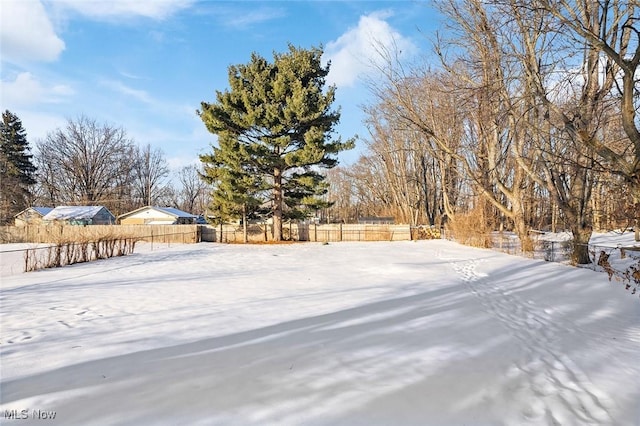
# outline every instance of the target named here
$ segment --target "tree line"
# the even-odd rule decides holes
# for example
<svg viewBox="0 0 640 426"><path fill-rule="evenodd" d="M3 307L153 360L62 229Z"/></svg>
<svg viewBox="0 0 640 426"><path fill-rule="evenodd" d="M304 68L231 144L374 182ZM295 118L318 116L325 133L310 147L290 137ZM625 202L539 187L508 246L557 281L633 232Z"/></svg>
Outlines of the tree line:
<svg viewBox="0 0 640 426"><path fill-rule="evenodd" d="M370 84L376 100L366 107L368 134L366 151L354 165L330 171L329 179L333 189L329 200L335 203L328 213L334 219L351 220L359 215L392 215L400 222L446 226L459 231L480 233L507 228L516 232L525 250L531 250L530 229L570 230L576 243L574 257L579 264L589 262L587 245L594 229L630 228L640 229L640 102L638 66L640 62L640 6L637 1L584 2L536 0L524 2L516 0L447 0L436 3L451 26L433 42L436 63L401 64L394 49L379 49L385 61L378 67L383 78Z"/></svg>
<svg viewBox="0 0 640 426"><path fill-rule="evenodd" d="M197 114L216 139L211 153L200 156L202 170L189 175L210 189L211 201L201 201L218 223L239 218L246 224L249 219L272 220L273 239L282 240L282 221L300 219L322 212L326 220L353 221L368 215L392 216L400 223L446 226L458 234L479 234L482 242L492 229L514 230L526 252L533 249L531 229L569 229L573 235L575 262L589 263L588 242L594 229L634 227L640 240L640 98L638 69L640 62L640 26L637 0L621 0L578 2L571 0L445 0L435 3L447 20L447 30L435 37L432 50L438 61L410 64L399 61L399 53L381 44L378 49L383 61L375 62L381 77L369 83L375 100L365 107L368 136L364 153L354 165L337 168L337 153L354 147L354 138L344 141L334 133L341 111L333 107L336 87L324 84L331 64L322 65L322 48L301 49L290 45L287 52L274 54L272 62L254 52L249 63L229 66L229 89L216 92L215 102L202 102ZM122 130L81 118L54 132L38 143L34 165L38 171L25 169L24 184L28 188L30 178L37 180L33 196L51 203L64 200L111 205L116 213L136 204L150 204L164 193L158 189L166 174L160 152L135 146Z"/></svg>
<svg viewBox="0 0 640 426"><path fill-rule="evenodd" d="M31 206L85 205L104 205L116 216L146 205L171 206L196 214L204 213L209 203L209 187L200 178L200 168L195 165L183 167L172 176L166 157L161 149L135 143L122 128L83 116L67 120L65 127L49 132L45 138L35 142L33 151L21 121L14 113L7 110L2 114L0 134L0 219L3 224L10 224L17 213Z"/></svg>

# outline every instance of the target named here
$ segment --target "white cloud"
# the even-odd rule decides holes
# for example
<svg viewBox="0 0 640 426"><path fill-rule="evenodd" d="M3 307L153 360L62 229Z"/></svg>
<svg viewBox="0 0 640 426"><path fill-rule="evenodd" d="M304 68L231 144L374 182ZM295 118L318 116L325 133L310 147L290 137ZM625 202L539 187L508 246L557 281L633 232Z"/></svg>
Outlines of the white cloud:
<svg viewBox="0 0 640 426"><path fill-rule="evenodd" d="M144 17L158 20L162 20L178 11L188 7L195 1L193 0L122 0L100 1L72 0L55 0L55 7L61 7L72 10L85 16L98 20L110 20L114 18L133 17Z"/></svg>
<svg viewBox="0 0 640 426"><path fill-rule="evenodd" d="M67 101L75 92L70 86L62 84L58 84L50 86L46 86L29 72L22 72L16 75L15 80L11 81L5 80L0 80L0 90L3 102L9 108L39 104L44 104L61 103Z"/></svg>
<svg viewBox="0 0 640 426"><path fill-rule="evenodd" d="M370 74L375 71L375 67L384 63L384 52L398 52L404 57L418 50L410 39L403 36L389 25L385 20L390 14L383 12L377 12L365 16L361 16L357 26L349 30L334 41L329 42L325 48L324 59L331 61L330 73L327 78L328 83L344 87L353 86L358 78Z"/></svg>
<svg viewBox="0 0 640 426"><path fill-rule="evenodd" d="M0 25L0 44L2 48L2 61L19 64L30 61L55 61L65 48L65 43L58 35L52 23L52 17L61 26L67 20L67 12L72 11L89 18L97 20L111 20L132 17L143 17L161 20L191 5L196 0L122 0L100 1L74 0L1 0Z"/></svg>
<svg viewBox="0 0 640 426"><path fill-rule="evenodd" d="M128 79L133 80L141 80L145 79L145 78L141 76L124 70L120 70L119 73L122 76Z"/></svg>
<svg viewBox="0 0 640 426"><path fill-rule="evenodd" d="M2 61L17 63L28 61L52 61L56 60L65 47L64 41L58 37L43 5L39 0L2 0L2 13L0 13L0 43L2 47Z"/></svg>
<svg viewBox="0 0 640 426"><path fill-rule="evenodd" d="M284 11L280 9L268 8L261 8L250 12L238 15L236 10L233 15L228 15L224 20L224 24L230 27L245 28L285 16Z"/></svg>
<svg viewBox="0 0 640 426"><path fill-rule="evenodd" d="M245 30L254 26L260 24L287 16L286 10L282 7L278 7L276 2L265 2L269 5L265 5L249 2L249 6L240 2L207 1L209 2L200 2L196 11L197 14L209 16L220 24L228 28L239 30Z"/></svg>
<svg viewBox="0 0 640 426"><path fill-rule="evenodd" d="M133 98L141 102L148 104L154 104L155 100L146 91L130 87L119 81L113 80L104 80L100 83L104 86L114 91L119 93Z"/></svg>

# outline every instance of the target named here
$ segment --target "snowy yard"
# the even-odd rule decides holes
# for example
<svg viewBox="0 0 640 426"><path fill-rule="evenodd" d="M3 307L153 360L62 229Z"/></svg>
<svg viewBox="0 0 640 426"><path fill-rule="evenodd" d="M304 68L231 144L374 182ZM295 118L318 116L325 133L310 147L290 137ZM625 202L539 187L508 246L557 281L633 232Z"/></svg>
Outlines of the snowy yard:
<svg viewBox="0 0 640 426"><path fill-rule="evenodd" d="M207 244L142 247L131 256L24 274L9 266L12 256L3 255L0 303L1 339L0 421L4 424L117 425L214 425L605 425L640 425L640 300L602 273L461 246L451 242L440 241L271 245L235 245ZM55 415L54 421L37 420L37 414ZM11 415L26 421L8 420Z"/></svg>

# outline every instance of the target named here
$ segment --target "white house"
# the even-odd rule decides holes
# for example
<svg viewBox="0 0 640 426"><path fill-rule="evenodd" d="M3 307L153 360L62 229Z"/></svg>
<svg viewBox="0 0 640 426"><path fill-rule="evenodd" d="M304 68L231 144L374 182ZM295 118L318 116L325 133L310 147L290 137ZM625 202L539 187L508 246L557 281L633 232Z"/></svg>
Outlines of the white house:
<svg viewBox="0 0 640 426"><path fill-rule="evenodd" d="M41 207L33 206L35 207L30 207L22 211L14 216L14 222L15 226L19 226L36 225L42 224L42 220L44 216L54 209L51 207Z"/></svg>
<svg viewBox="0 0 640 426"><path fill-rule="evenodd" d="M115 223L115 217L105 206L58 206L45 215L42 219L43 224L50 224L57 223L73 225L107 225Z"/></svg>
<svg viewBox="0 0 640 426"><path fill-rule="evenodd" d="M181 224L196 224L199 216L174 208L168 207L146 206L119 216L118 220L121 225L142 224L162 225Z"/></svg>

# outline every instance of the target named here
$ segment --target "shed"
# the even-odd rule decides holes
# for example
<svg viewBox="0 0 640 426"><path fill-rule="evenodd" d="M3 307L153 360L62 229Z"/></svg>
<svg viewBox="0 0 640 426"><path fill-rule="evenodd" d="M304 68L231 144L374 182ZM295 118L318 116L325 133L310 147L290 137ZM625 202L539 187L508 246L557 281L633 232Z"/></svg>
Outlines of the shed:
<svg viewBox="0 0 640 426"><path fill-rule="evenodd" d="M58 206L44 216L42 220L45 224L52 223L59 223L73 225L107 225L115 223L115 217L105 206Z"/></svg>
<svg viewBox="0 0 640 426"><path fill-rule="evenodd" d="M14 216L14 222L15 226L40 225L44 216L54 209L51 207L35 207L30 207L20 212Z"/></svg>
<svg viewBox="0 0 640 426"><path fill-rule="evenodd" d="M198 216L175 208L169 207L146 206L121 215L118 218L119 223L123 225L131 225L135 224L154 225L189 224L195 224L199 218Z"/></svg>

